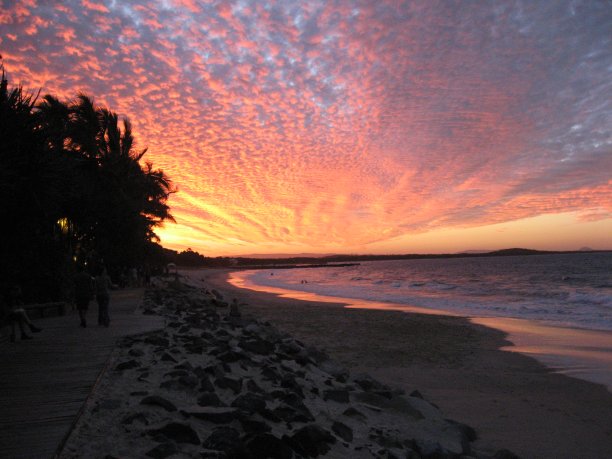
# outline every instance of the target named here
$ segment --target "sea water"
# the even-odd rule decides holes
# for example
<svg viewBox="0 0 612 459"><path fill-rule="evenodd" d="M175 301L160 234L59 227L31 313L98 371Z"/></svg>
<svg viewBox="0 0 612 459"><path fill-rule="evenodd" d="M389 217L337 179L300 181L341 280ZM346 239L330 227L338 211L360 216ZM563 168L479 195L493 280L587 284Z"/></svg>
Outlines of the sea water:
<svg viewBox="0 0 612 459"><path fill-rule="evenodd" d="M605 385L612 392L612 253L576 253L574 254L378 261L360 263L356 266L338 267L258 270L232 273L229 281L238 286L268 291L290 297L311 301L345 302L354 307L452 314L468 317L474 322L505 331L512 345L502 348L535 357L554 371Z"/></svg>
<svg viewBox="0 0 612 459"><path fill-rule="evenodd" d="M498 317L537 320L551 325L612 331L612 253L577 253L573 254L404 260L363 262L357 266L340 267L262 270L242 274L247 280L256 285L314 293L319 295L366 300L393 304L397 308L415 306L432 310L449 312L468 317Z"/></svg>

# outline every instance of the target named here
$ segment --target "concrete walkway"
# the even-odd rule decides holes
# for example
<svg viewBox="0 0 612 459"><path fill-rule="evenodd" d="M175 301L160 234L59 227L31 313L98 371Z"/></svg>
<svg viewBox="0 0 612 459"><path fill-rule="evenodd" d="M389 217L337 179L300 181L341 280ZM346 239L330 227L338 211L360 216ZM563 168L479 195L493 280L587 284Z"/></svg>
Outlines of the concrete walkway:
<svg viewBox="0 0 612 459"><path fill-rule="evenodd" d="M11 343L5 341L0 344L0 458L51 458L65 439L105 365L117 341L122 337L154 330L164 327L163 318L135 313L135 309L142 303L143 289L131 289L112 292L110 306L111 328L97 326L97 305L92 301L88 315L88 328L80 328L77 311L70 311L66 316L33 320L43 331L34 335L34 340Z"/></svg>

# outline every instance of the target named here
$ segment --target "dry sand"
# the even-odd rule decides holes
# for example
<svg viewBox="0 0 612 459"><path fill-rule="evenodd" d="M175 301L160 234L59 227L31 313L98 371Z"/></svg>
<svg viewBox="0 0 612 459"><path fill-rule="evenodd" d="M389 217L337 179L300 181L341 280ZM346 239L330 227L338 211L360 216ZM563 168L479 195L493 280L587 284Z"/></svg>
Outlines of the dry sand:
<svg viewBox="0 0 612 459"><path fill-rule="evenodd" d="M479 451L491 454L501 448L506 448L524 458L612 458L612 394L603 386L554 373L532 358L499 349L510 344L501 331L470 323L466 318L387 311L378 311L344 308L342 304L308 302L281 298L276 295L237 288L228 283L226 271L204 270L190 273L190 277L203 281L207 287L219 290L227 298L236 297L246 304L244 311L266 320L304 342L327 350L333 358L353 371L365 372L384 383L404 389L409 393L416 388L429 400L437 404L449 418L471 425L480 435L475 445Z"/></svg>

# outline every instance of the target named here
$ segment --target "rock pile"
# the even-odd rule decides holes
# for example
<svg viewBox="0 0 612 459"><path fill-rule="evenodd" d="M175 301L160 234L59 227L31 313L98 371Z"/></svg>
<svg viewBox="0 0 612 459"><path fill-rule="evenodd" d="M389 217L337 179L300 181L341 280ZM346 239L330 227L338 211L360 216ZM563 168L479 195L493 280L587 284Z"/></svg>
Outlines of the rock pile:
<svg viewBox="0 0 612 459"><path fill-rule="evenodd" d="M445 419L440 411L417 392L408 395L379 383L367 375L353 375L335 363L322 351L311 348L261 321L227 316L227 305L218 293L208 294L183 284L173 283L148 290L145 296L143 313L165 315L166 329L123 340L111 359L111 364L89 404L89 411L78 424L62 456L92 452L92 457L148 457L159 459L170 457L285 458L335 457L350 458L370 457L391 458L465 458L474 455L469 444L475 439L475 432L467 426Z"/></svg>

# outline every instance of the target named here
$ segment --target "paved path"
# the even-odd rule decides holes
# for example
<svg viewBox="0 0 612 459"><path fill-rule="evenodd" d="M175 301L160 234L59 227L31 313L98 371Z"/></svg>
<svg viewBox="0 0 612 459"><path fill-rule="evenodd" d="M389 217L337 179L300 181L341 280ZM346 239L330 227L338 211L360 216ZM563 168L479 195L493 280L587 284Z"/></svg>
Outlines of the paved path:
<svg viewBox="0 0 612 459"><path fill-rule="evenodd" d="M32 341L0 342L0 458L52 458L70 430L80 410L91 391L118 339L124 336L145 332L164 327L163 318L156 316L142 315L133 311L142 303L143 289L132 289L112 292L110 305L111 325L109 329L97 326L97 304L90 305L87 328L80 328L77 311L70 311L66 316L33 320L43 331L35 335Z"/></svg>

